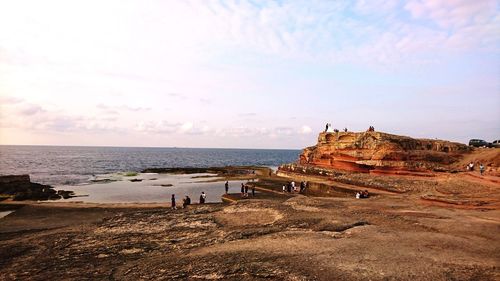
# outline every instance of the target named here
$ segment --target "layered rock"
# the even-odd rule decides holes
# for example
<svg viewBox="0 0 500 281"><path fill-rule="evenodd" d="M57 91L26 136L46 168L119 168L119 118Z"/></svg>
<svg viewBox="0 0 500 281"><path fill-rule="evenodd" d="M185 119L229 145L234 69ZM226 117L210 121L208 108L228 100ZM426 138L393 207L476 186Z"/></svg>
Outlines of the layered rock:
<svg viewBox="0 0 500 281"><path fill-rule="evenodd" d="M466 145L442 140L418 139L379 132L369 131L367 132L324 132L319 134L317 145L306 148L302 151L298 162L294 165L285 165L279 168L283 171L297 169L302 171L313 168L332 170L342 170L369 173L422 174L431 171L448 171L451 164L460 160L471 149Z"/></svg>

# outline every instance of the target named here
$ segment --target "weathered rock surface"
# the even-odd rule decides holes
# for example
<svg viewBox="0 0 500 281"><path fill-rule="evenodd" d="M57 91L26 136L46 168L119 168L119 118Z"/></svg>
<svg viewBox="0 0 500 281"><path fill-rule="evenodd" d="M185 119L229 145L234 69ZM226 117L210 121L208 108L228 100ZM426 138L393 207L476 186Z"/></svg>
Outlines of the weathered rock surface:
<svg viewBox="0 0 500 281"><path fill-rule="evenodd" d="M297 164L293 165L285 165L280 167L280 171L289 171L304 172L308 169L320 168L344 170L369 173L412 174L424 174L430 171L450 171L450 165L460 160L470 149L467 145L443 140L419 139L373 131L369 132L339 132L335 133L325 132L319 134L318 145L303 149Z"/></svg>
<svg viewBox="0 0 500 281"><path fill-rule="evenodd" d="M153 208L114 208L79 206L66 207L49 204L27 205L2 220L0 224L0 280L232 280L236 281L265 280L348 280L499 280L500 272L498 265L498 211L481 212L459 209L451 211L441 208L422 208L407 197L375 197L368 200L358 200L351 198L315 198L296 196L283 200L243 200L234 205L210 204L191 206L187 209Z"/></svg>
<svg viewBox="0 0 500 281"><path fill-rule="evenodd" d="M0 177L0 194L12 195L14 200L20 201L21 200L49 200L60 199L62 195L65 198L69 198L71 192L65 191L56 192L52 186L35 183L31 182L29 175L5 175Z"/></svg>

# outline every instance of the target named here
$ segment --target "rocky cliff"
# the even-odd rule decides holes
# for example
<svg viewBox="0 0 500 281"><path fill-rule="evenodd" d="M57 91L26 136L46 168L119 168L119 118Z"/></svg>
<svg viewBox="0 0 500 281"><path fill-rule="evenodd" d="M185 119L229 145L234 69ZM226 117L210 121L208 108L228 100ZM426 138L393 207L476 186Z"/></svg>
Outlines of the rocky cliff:
<svg viewBox="0 0 500 281"><path fill-rule="evenodd" d="M416 139L410 137L394 135L381 132L367 131L369 132L324 132L319 134L317 145L306 148L302 151L298 163L291 165L284 165L279 169L283 171L296 169L303 170L313 168L336 170L343 170L370 173L424 174L430 171L448 171L451 164L460 160L470 149L467 145L442 140Z"/></svg>

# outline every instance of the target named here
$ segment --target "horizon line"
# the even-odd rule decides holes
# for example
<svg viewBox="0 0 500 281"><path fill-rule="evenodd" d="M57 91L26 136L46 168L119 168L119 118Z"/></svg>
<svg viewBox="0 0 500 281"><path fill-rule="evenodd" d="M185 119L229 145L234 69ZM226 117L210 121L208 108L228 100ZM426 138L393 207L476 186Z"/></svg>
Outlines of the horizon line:
<svg viewBox="0 0 500 281"><path fill-rule="evenodd" d="M192 147L170 146L123 146L101 145L52 145L30 144L0 144L0 146L28 146L51 147L84 147L107 148L161 148L184 149L216 149L239 150L300 150L304 148L231 148L225 147L227 148L219 147Z"/></svg>

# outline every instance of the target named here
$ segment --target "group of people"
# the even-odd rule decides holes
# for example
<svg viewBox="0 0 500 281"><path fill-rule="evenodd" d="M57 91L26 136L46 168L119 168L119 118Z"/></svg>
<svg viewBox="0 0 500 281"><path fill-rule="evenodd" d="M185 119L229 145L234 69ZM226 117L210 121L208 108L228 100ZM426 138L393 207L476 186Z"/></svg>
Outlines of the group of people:
<svg viewBox="0 0 500 281"><path fill-rule="evenodd" d="M287 193L297 192L302 193L305 191L307 184L306 182L302 181L300 184L300 189L299 191L294 181L291 181L284 185L283 185L282 189L284 193L289 192Z"/></svg>
<svg viewBox="0 0 500 281"><path fill-rule="evenodd" d="M183 197L182 207L185 208L187 208L187 206L191 205L191 199L190 197L186 195L184 199ZM171 197L171 208L173 209L177 209L176 204L176 199L175 194L172 194ZM202 192L200 195L199 200L199 204L204 204L206 201L206 196L205 192Z"/></svg>
<svg viewBox="0 0 500 281"><path fill-rule="evenodd" d="M363 190L356 192L355 196L357 200L358 199L369 198L369 192L367 190L361 191Z"/></svg>
<svg viewBox="0 0 500 281"><path fill-rule="evenodd" d="M241 183L241 197L244 198L248 198L249 195L248 190L249 190L249 186L245 184ZM250 188L251 188L252 197L255 197L255 187L253 184Z"/></svg>
<svg viewBox="0 0 500 281"><path fill-rule="evenodd" d="M370 132L374 132L375 131L374 126L369 126L368 130L366 131Z"/></svg>
<svg viewBox="0 0 500 281"><path fill-rule="evenodd" d="M327 123L325 127L325 133L328 132L330 131L328 130L330 130L332 126L331 123ZM333 132L337 133L340 132L339 130L335 128L334 130L333 128ZM346 128L344 128L343 131L346 132L349 130Z"/></svg>
<svg viewBox="0 0 500 281"><path fill-rule="evenodd" d="M466 169L468 171L472 171L470 172L474 171L475 166L474 162L469 162L471 163L467 164ZM485 168L483 164L481 162L479 165L479 170L481 175L483 175L483 174L485 170Z"/></svg>

